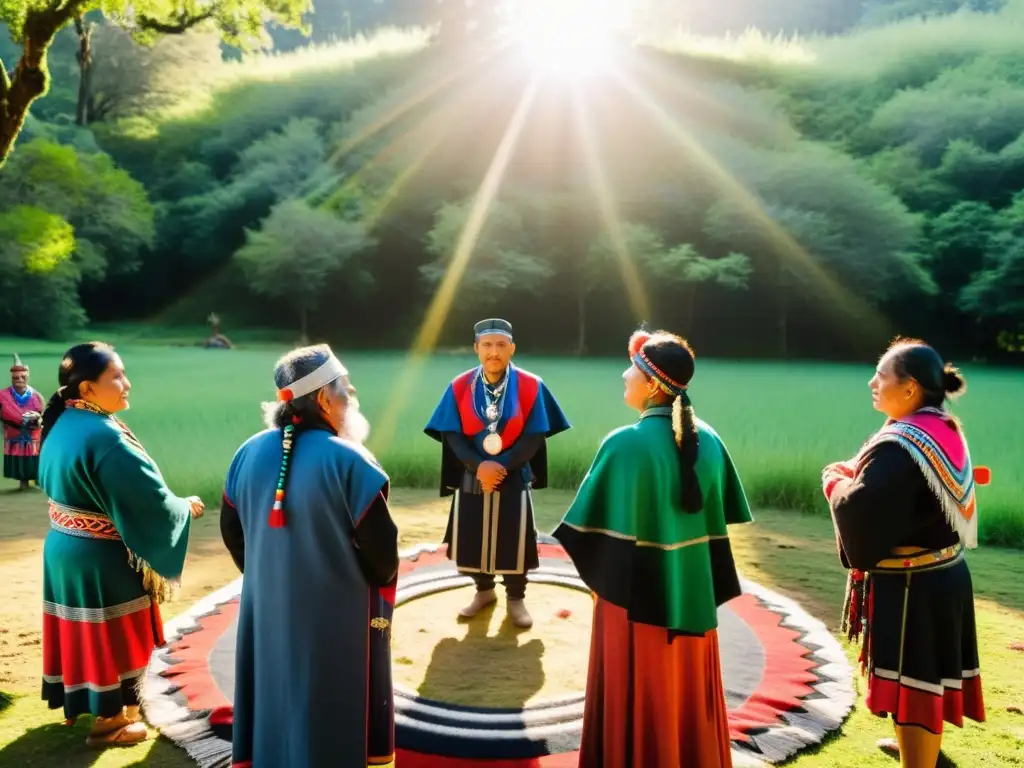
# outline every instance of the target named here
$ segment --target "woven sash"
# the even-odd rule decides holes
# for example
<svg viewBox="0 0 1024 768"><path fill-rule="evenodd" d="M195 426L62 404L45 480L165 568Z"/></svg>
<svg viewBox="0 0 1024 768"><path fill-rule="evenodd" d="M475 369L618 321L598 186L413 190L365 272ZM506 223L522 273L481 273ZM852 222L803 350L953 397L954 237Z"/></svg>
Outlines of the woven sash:
<svg viewBox="0 0 1024 768"><path fill-rule="evenodd" d="M122 540L111 519L105 515L71 507L49 500L49 515L52 528L66 534L83 538L107 540Z"/></svg>

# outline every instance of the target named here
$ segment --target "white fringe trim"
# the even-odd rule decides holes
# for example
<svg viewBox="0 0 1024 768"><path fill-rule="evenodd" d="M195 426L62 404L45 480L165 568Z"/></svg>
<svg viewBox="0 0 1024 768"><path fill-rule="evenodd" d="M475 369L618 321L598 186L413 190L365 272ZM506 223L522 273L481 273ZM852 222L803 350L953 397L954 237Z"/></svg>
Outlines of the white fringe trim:
<svg viewBox="0 0 1024 768"><path fill-rule="evenodd" d="M733 768L763 768L788 759L798 752L820 743L831 733L841 728L854 705L856 697L852 669L840 643L821 621L811 616L795 601L748 580L740 579L743 592L753 595L781 616L780 625L799 633L799 641L818 662L812 673L816 680L810 684L815 693L801 701L801 711L781 712L776 722L750 738L750 743L731 743ZM186 612L165 623L166 647L155 650L142 684L142 700L146 719L185 751L203 768L230 768L231 744L216 737L208 720L209 711L194 711L173 695L179 686L161 674L175 665L168 647L186 634L199 628L199 618L219 610L221 605L239 596L243 589L241 577L204 598ZM403 560L439 550L442 545L422 544L399 552ZM558 543L551 536L538 533L538 543Z"/></svg>
<svg viewBox="0 0 1024 768"><path fill-rule="evenodd" d="M956 532L965 548L974 550L978 545L977 537L978 521L977 507L969 521L962 516L960 505L956 502L927 459L917 451L908 449L897 435L891 435L882 433L870 443L876 445L883 442L893 442L904 448L920 469L928 486L939 503L951 528ZM972 466L969 453L965 447L966 464ZM973 484L973 476L967 480Z"/></svg>

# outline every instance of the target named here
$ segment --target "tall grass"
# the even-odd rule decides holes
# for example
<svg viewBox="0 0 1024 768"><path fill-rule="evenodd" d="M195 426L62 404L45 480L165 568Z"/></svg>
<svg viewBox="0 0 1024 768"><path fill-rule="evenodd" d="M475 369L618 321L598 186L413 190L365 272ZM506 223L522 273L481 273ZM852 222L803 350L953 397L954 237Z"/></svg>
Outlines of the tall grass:
<svg viewBox="0 0 1024 768"><path fill-rule="evenodd" d="M879 415L871 409L866 385L871 366L803 363L782 364L701 360L692 390L696 412L719 431L735 460L753 504L826 514L820 490L820 470L827 462L850 457L879 423ZM199 493L211 504L218 501L226 468L239 444L261 427L259 402L273 397L271 370L280 348L208 350L130 342L120 348L133 384L132 409L124 416L159 463L172 487L181 494ZM375 433L370 443L397 486L430 488L438 483L440 447L421 432L450 377L474 364L472 357L437 355L415 372L400 355L363 353L345 356L365 412L376 426L391 418L398 426L390 437ZM986 543L1024 547L1024 514L1020 503L1024 486L1024 414L1017 406L1024 379L1022 372L967 367L970 390L956 410L966 425L975 462L992 467L993 485L979 489L982 540ZM622 404L620 376L626 360L575 360L520 356L520 364L545 378L574 427L551 441L549 452L552 485L571 489L585 472L603 436L614 427L630 422L635 416ZM1 348L15 349L32 368L32 383L47 394L53 389L60 348L50 345L0 340ZM400 383L414 393L403 403L394 397Z"/></svg>

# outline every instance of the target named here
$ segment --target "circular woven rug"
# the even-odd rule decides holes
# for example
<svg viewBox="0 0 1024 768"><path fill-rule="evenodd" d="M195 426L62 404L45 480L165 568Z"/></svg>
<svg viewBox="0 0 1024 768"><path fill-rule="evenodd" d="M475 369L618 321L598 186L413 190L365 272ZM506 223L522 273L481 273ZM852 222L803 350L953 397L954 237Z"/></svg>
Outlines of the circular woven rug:
<svg viewBox="0 0 1024 768"><path fill-rule="evenodd" d="M552 538L540 537L541 567L528 575L532 586L527 600L536 621L533 630L505 633L506 650L499 645L507 625L497 638L488 638L487 617L481 614L466 628L451 610L439 614L426 603L447 595L446 604L461 604L471 580L457 572L442 547L423 547L403 554L394 622L400 638L394 645L397 768L565 768L578 766L590 618L581 607L591 604L586 589L563 550ZM719 639L735 766L756 766L785 760L839 728L855 702L851 670L839 642L795 602L745 580L743 595L719 609ZM242 578L206 598L166 625L167 647L156 650L143 689L144 711L149 722L186 750L202 768L230 767L236 621ZM506 665L507 697L495 692L490 706L474 704L458 691L474 687L465 681L475 669L487 671L489 687L503 677L490 669ZM403 619L430 616L435 626L439 616L451 615L450 633L437 641L438 629L405 625ZM567 666L577 689L566 690L565 678L555 690L544 690L545 671ZM412 650L418 648L433 660L448 659L421 671ZM577 610L548 611L559 590L567 590L563 602ZM472 660L491 640L491 652L516 655ZM583 625L560 630L559 619ZM422 649L424 638L433 645L431 654Z"/></svg>

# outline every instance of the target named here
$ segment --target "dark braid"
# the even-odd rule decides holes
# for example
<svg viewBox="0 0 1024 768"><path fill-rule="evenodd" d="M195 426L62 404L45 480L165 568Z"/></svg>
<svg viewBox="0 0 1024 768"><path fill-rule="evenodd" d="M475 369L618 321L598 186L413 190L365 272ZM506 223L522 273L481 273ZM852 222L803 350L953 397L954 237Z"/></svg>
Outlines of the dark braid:
<svg viewBox="0 0 1024 768"><path fill-rule="evenodd" d="M684 393L677 396L673 402L673 428L676 444L679 449L679 459L682 478L682 504L684 511L693 514L701 511L704 506L703 496L696 470L696 463L699 451L699 437L693 408L688 396Z"/></svg>
<svg viewBox="0 0 1024 768"><path fill-rule="evenodd" d="M695 356L686 340L676 335L663 332L648 334L638 331L630 341L630 355L639 354L643 359L649 376L655 376L672 395L672 426L679 457L682 491L682 506L685 512L692 514L700 512L704 506L704 499L696 469L699 450L699 437L694 410L686 390L695 371Z"/></svg>
<svg viewBox="0 0 1024 768"><path fill-rule="evenodd" d="M288 424L282 431L282 459L273 503L269 518L269 527L284 527L285 521L284 512L285 488L289 472L291 455L294 442L293 436L295 429L294 424Z"/></svg>

